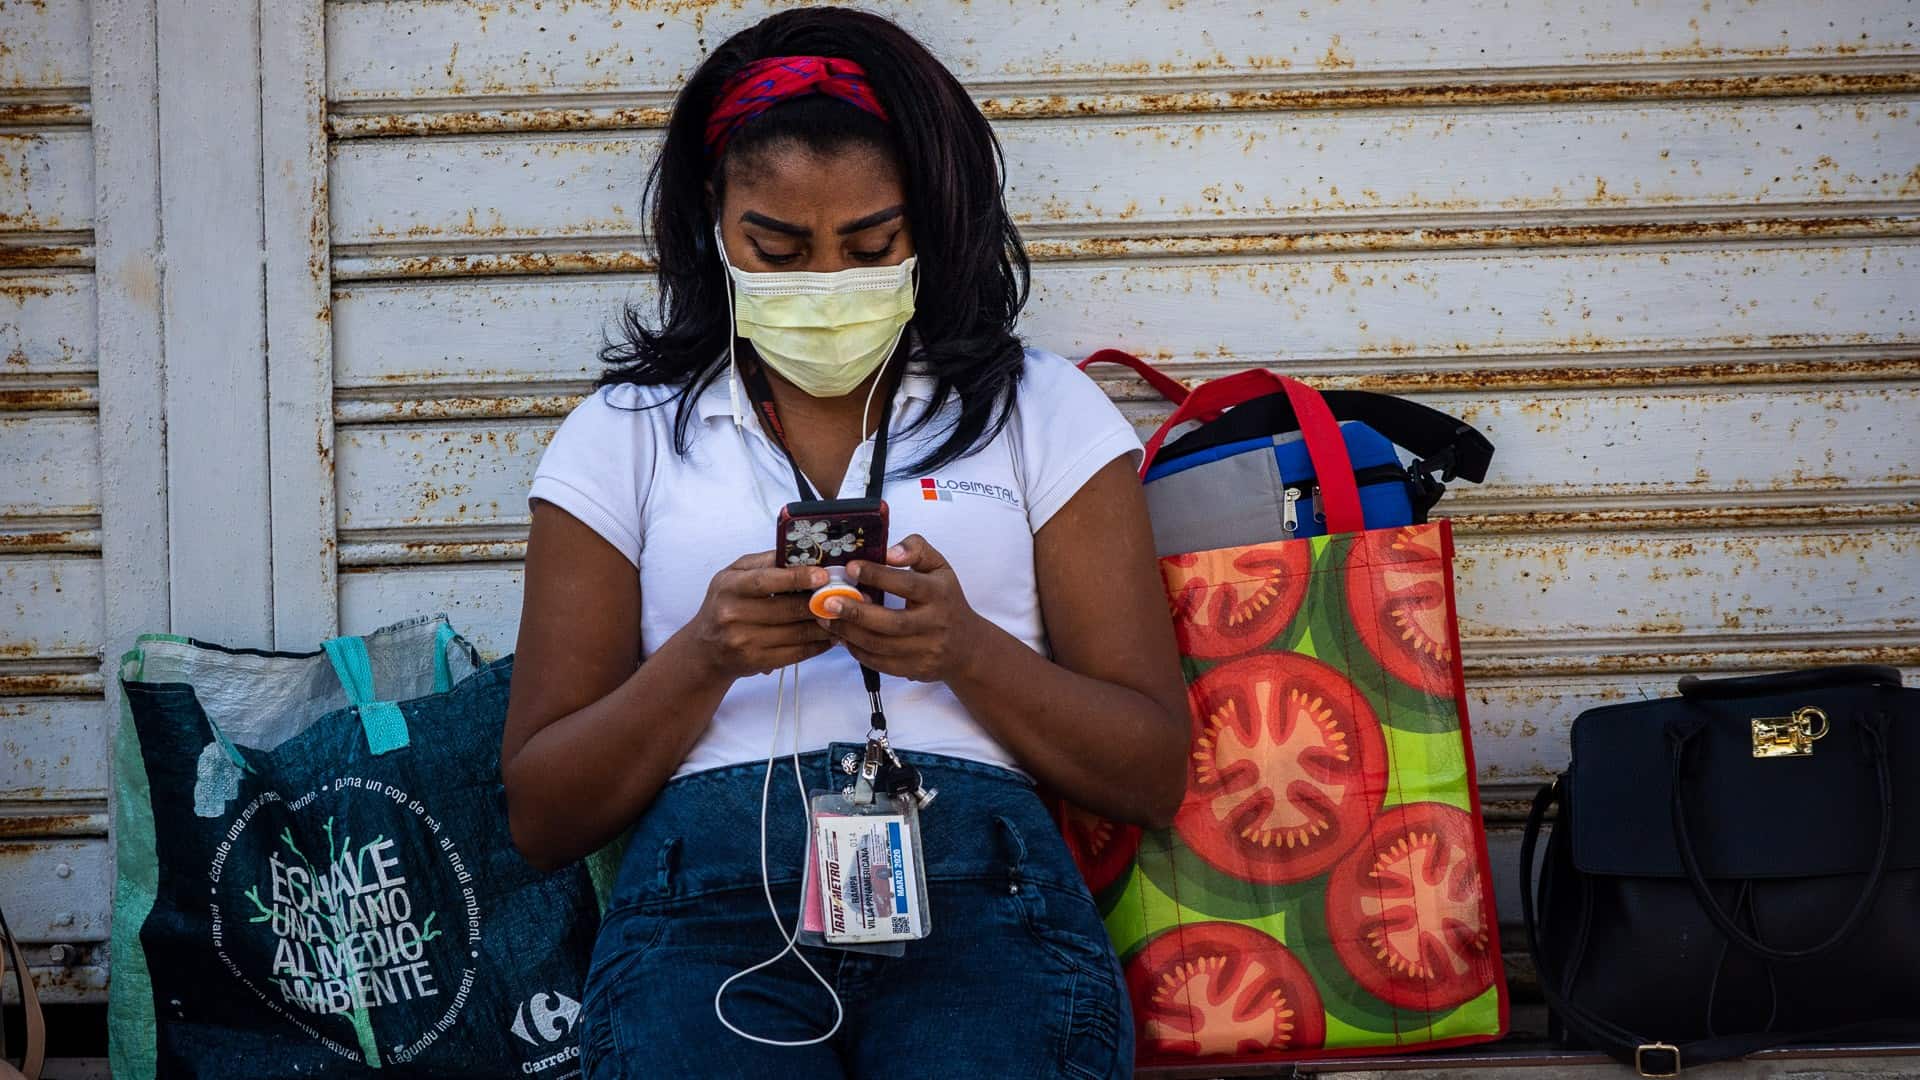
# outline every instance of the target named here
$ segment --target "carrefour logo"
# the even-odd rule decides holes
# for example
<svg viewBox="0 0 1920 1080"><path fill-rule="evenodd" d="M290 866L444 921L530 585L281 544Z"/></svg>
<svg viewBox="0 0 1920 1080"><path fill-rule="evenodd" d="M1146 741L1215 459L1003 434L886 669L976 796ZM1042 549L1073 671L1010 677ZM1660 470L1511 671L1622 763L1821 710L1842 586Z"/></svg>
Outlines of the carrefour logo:
<svg viewBox="0 0 1920 1080"><path fill-rule="evenodd" d="M929 477L920 479L923 502L951 502L958 496L993 500L1015 508L1020 506L1019 496L1006 486L974 481Z"/></svg>
<svg viewBox="0 0 1920 1080"><path fill-rule="evenodd" d="M563 993L536 993L529 1001L517 1007L511 1031L521 1039L532 1045L556 1042L577 1024L581 1006ZM528 1025L529 1015L532 1021L532 1032Z"/></svg>

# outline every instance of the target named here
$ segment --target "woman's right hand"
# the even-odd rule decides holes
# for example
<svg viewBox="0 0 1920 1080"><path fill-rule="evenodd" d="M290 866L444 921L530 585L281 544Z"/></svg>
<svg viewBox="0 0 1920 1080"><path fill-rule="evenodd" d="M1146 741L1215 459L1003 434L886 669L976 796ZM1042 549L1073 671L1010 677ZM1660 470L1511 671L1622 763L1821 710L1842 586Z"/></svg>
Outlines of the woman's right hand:
<svg viewBox="0 0 1920 1080"><path fill-rule="evenodd" d="M715 674L730 680L770 672L817 656L831 648L834 641L807 608L809 593L827 581L826 571L818 567L784 567L775 565L775 552L769 551L742 557L713 577L703 604L688 628L701 656Z"/></svg>

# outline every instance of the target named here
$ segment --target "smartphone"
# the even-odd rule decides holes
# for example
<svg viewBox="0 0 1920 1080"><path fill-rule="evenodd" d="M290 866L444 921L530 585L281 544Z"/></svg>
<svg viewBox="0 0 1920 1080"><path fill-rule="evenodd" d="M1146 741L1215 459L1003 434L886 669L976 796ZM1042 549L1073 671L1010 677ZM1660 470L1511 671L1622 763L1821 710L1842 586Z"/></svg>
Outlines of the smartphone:
<svg viewBox="0 0 1920 1080"><path fill-rule="evenodd" d="M783 507L778 517L775 549L778 566L843 566L856 559L884 565L888 539L888 507L883 499L836 499L792 502ZM862 594L871 602L879 603L883 599L877 590L861 589Z"/></svg>

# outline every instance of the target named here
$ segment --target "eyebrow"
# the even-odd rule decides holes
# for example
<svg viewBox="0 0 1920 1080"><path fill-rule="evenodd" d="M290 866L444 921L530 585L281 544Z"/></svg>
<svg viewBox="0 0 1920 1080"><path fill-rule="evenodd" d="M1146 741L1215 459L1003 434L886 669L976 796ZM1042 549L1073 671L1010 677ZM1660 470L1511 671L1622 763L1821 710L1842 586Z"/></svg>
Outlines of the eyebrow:
<svg viewBox="0 0 1920 1080"><path fill-rule="evenodd" d="M742 213L740 220L776 232L801 238L811 237L811 230L807 227L774 219L758 212L749 210ZM838 227L835 232L844 237L904 216L904 205L896 205Z"/></svg>

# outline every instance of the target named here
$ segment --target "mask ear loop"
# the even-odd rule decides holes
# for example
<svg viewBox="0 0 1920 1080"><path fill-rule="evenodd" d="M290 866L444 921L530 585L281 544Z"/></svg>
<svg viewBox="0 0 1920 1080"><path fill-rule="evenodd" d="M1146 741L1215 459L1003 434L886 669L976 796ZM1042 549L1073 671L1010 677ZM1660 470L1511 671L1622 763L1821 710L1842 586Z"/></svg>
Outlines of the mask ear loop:
<svg viewBox="0 0 1920 1080"><path fill-rule="evenodd" d="M722 265L726 280L723 291L728 309L728 344L729 394L731 415L737 431L744 430L744 416L741 408L739 386L740 382L736 351L738 334L737 321L734 305L732 269L725 248L720 225L716 221L713 232L715 247Z"/></svg>
<svg viewBox="0 0 1920 1080"><path fill-rule="evenodd" d="M805 1047L819 1044L833 1037L844 1022L844 1006L833 987L797 947L802 921L798 914L791 934L787 929L771 891L767 851L767 818L773 766L778 750L779 733L784 711L786 678L789 669L793 675L795 718L790 757L793 765L797 788L804 809L806 805L805 785L800 770L799 748L801 722L799 664L781 671L776 691L777 701L775 722L763 784L760 821L760 857L763 891L773 918L785 943L783 949L767 959L729 976L718 988L714 1000L714 1011L721 1024L737 1036L759 1044L777 1047ZM834 1004L835 1018L831 1028L819 1036L802 1040L776 1040L754 1035L732 1024L724 1015L723 998L729 986L741 978L775 964L789 953L793 954L814 978L827 990ZM811 838L809 834L803 867L811 857Z"/></svg>
<svg viewBox="0 0 1920 1080"><path fill-rule="evenodd" d="M875 393L882 382L885 364L877 373L865 399L861 420L860 435L863 441L867 438L867 425L870 419L870 409ZM917 259L913 259L915 265L910 269L910 278L915 302L917 307L917 294L920 277L918 270ZM893 342L889 347L889 361L893 351L897 349L904 336L907 326L903 323Z"/></svg>
<svg viewBox="0 0 1920 1080"><path fill-rule="evenodd" d="M720 227L716 222L714 229L714 242L727 276L725 294L729 317L728 326L728 389L732 419L740 441L746 468L753 484L755 493L762 507L778 505L767 497L754 454L745 436L744 412L740 399L740 380L736 351L738 334L734 305L731 265L726 255Z"/></svg>

